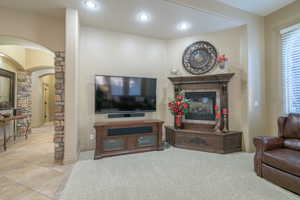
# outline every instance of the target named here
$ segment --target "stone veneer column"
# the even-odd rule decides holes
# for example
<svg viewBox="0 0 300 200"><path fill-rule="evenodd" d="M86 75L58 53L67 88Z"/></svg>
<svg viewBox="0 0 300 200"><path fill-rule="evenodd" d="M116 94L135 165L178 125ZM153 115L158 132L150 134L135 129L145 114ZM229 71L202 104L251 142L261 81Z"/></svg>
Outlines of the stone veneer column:
<svg viewBox="0 0 300 200"><path fill-rule="evenodd" d="M31 123L32 113L32 86L31 73L29 72L17 72L17 82L16 80L17 86L17 96L16 107L18 110L18 115L28 115L27 120L18 120L16 121L17 135L21 136L25 134L28 122ZM31 127L30 125L28 132L29 134L31 131Z"/></svg>
<svg viewBox="0 0 300 200"><path fill-rule="evenodd" d="M57 51L59 52L55 52L55 134L54 138L55 148L55 161L58 162L62 162L64 157L64 121L65 99L65 68L65 52L63 51Z"/></svg>

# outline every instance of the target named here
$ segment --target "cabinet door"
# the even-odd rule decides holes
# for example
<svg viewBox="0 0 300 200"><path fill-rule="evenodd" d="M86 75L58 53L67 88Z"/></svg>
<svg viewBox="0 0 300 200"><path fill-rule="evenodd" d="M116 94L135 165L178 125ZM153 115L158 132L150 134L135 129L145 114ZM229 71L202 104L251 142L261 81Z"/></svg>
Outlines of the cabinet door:
<svg viewBox="0 0 300 200"><path fill-rule="evenodd" d="M135 136L130 136L128 137L127 138L127 149L135 149L137 144L137 137Z"/></svg>
<svg viewBox="0 0 300 200"><path fill-rule="evenodd" d="M123 138L117 138L115 139L105 139L103 142L103 150L106 151L111 151L122 150L124 149L124 145L125 143Z"/></svg>
<svg viewBox="0 0 300 200"><path fill-rule="evenodd" d="M153 135L149 135L147 136L139 136L137 139L137 145L138 147L153 146L157 144L157 136Z"/></svg>

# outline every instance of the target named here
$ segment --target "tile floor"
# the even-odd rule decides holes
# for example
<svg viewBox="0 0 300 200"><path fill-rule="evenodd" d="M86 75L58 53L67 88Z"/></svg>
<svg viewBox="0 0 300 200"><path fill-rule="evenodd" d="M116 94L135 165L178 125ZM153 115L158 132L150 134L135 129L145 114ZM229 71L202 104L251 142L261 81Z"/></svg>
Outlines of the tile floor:
<svg viewBox="0 0 300 200"><path fill-rule="evenodd" d="M39 128L34 128L28 139L20 138L17 140L16 144L10 143L6 152L4 152L0 148L0 200L56 200L63 188L69 174L73 166L71 165L63 165L55 164L53 152L54 148L53 139L54 130L52 124L47 124Z"/></svg>

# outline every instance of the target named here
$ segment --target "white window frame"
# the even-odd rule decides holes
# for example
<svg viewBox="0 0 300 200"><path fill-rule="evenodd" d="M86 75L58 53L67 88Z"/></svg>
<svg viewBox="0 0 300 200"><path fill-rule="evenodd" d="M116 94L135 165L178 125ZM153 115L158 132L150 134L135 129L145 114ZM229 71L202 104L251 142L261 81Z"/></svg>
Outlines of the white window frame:
<svg viewBox="0 0 300 200"><path fill-rule="evenodd" d="M286 99L287 99L286 93L285 82L286 81L284 71L283 58L283 54L282 35L287 33L298 29L300 30L300 23L299 23L280 30L280 61L281 69L280 73L282 84L282 110L284 114L288 114L291 112L288 109L287 103Z"/></svg>

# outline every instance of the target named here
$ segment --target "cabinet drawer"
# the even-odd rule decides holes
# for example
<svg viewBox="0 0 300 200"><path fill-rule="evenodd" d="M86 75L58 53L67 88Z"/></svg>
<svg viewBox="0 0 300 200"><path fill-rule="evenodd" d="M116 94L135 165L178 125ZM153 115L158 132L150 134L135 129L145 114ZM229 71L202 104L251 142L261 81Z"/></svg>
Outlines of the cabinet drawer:
<svg viewBox="0 0 300 200"><path fill-rule="evenodd" d="M124 149L124 145L125 143L123 138L118 138L116 139L107 139L103 141L103 150L106 151L111 151L122 150Z"/></svg>
<svg viewBox="0 0 300 200"><path fill-rule="evenodd" d="M179 145L184 145L196 147L209 147L211 142L212 138L203 136L193 135L177 135L176 138L176 144Z"/></svg>
<svg viewBox="0 0 300 200"><path fill-rule="evenodd" d="M147 136L139 136L137 139L137 146L140 147L148 146L152 146L156 145L157 141L156 143L157 139L157 136L153 135L149 135Z"/></svg>

